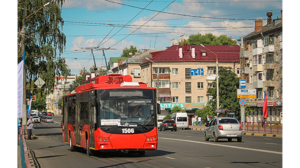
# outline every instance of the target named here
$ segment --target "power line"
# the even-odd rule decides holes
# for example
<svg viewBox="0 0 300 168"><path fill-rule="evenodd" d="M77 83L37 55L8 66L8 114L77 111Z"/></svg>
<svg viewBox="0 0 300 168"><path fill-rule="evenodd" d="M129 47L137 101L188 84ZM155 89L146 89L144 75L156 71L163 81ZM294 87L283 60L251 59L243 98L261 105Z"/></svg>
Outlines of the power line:
<svg viewBox="0 0 300 168"><path fill-rule="evenodd" d="M156 14L150 19L146 22L131 33L125 37L124 38L113 45L111 47L115 46L117 44L132 34L136 31L138 30L150 21L164 10L172 4L175 0L172 2L163 9Z"/></svg>
<svg viewBox="0 0 300 168"><path fill-rule="evenodd" d="M255 19L251 19L235 18L224 18L216 17L202 16L198 16L186 14L175 13L171 12L163 12L161 11L160 13L170 14L172 15L176 15L190 17L194 17L206 19L213 19L228 20L257 20ZM139 7L135 6L122 3L112 1L108 0L105 0L105 1L121 5L130 7L135 8L141 9L141 7ZM159 11L151 9L146 9L148 8L144 9L145 10L156 12L160 12Z"/></svg>
<svg viewBox="0 0 300 168"><path fill-rule="evenodd" d="M101 45L103 45L109 40L112 38L118 33L126 26L135 18L147 7L151 4L153 0L149 3L137 14L129 21L120 29L119 30L118 32L117 32L112 36L105 42Z"/></svg>

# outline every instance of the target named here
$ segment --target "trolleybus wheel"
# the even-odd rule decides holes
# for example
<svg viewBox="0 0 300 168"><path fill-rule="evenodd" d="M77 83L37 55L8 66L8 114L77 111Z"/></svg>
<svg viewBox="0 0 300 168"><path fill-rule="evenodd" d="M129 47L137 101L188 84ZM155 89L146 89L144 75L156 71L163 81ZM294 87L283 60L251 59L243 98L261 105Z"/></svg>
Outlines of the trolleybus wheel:
<svg viewBox="0 0 300 168"><path fill-rule="evenodd" d="M91 156L91 150L89 148L88 143L88 139L86 139L86 152L88 156Z"/></svg>
<svg viewBox="0 0 300 168"><path fill-rule="evenodd" d="M69 141L69 145L70 151L74 151L75 149L73 145L72 146L72 141L70 136Z"/></svg>

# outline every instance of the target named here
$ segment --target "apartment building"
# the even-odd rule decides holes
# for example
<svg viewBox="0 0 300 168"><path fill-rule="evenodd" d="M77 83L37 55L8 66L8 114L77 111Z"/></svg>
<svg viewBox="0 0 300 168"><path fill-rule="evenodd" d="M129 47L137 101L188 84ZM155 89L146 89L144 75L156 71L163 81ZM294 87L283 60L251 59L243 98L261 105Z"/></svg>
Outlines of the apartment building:
<svg viewBox="0 0 300 168"><path fill-rule="evenodd" d="M219 67L231 67L239 76L240 70L240 46L236 45L208 45L204 47L200 45L173 45L165 50L151 53L152 57L150 60L145 59L140 65L141 69L141 82L150 83L152 88L153 87L159 86L158 92L163 116L166 115L175 106L179 106L183 108L187 111L191 118L194 114L196 110L205 107L207 103L210 99L207 95L207 89L213 87L212 83L216 78L216 54L218 57Z"/></svg>
<svg viewBox="0 0 300 168"><path fill-rule="evenodd" d="M264 91L267 91L268 109L269 116L266 121L276 122L280 122L280 117L282 113L282 10L281 13L281 18L272 19L272 12L267 12L267 23L263 26L263 20L255 20L255 30L249 34L244 37L244 62L243 66L244 70L244 74L246 81L246 89L256 89L257 97L256 99L247 99L247 104L251 105L251 108L254 112L250 114L250 122L262 122L262 113L264 98Z"/></svg>

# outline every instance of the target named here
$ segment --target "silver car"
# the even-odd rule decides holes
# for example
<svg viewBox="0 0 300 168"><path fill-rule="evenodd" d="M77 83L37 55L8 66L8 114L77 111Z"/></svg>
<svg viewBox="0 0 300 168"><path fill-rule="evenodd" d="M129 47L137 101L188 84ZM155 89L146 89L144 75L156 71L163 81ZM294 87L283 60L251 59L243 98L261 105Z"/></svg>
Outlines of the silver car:
<svg viewBox="0 0 300 168"><path fill-rule="evenodd" d="M44 121L45 122L49 122L53 123L53 118L49 116L45 118Z"/></svg>
<svg viewBox="0 0 300 168"><path fill-rule="evenodd" d="M213 119L213 120L207 127L204 131L204 137L205 141L208 141L210 137L214 139L214 142L217 142L219 138L220 139L228 139L229 142L232 141L232 138L236 138L238 142L241 142L242 140L242 127L239 123L237 119L228 117L221 117Z"/></svg>

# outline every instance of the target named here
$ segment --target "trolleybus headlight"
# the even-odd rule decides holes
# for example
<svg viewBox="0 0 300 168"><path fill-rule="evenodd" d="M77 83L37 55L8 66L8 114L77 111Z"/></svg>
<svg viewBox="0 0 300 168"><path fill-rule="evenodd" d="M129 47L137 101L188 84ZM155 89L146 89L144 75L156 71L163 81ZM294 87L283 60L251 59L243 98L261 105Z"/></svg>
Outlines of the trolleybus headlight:
<svg viewBox="0 0 300 168"><path fill-rule="evenodd" d="M105 140L108 141L108 139Z"/></svg>
<svg viewBox="0 0 300 168"><path fill-rule="evenodd" d="M102 141L102 138L99 140Z"/></svg>
<svg viewBox="0 0 300 168"><path fill-rule="evenodd" d="M150 141L152 141L152 138L150 138Z"/></svg>
<svg viewBox="0 0 300 168"><path fill-rule="evenodd" d="M147 141L149 141L149 138L147 138Z"/></svg>

